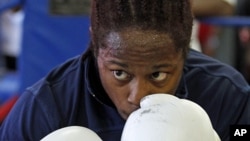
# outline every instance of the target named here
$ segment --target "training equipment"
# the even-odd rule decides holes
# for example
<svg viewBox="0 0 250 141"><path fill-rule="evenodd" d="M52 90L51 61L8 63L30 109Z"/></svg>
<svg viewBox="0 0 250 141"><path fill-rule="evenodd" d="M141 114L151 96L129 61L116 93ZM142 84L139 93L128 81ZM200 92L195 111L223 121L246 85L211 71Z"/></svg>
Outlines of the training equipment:
<svg viewBox="0 0 250 141"><path fill-rule="evenodd" d="M174 96L167 94L153 94L143 98L140 104L141 108L133 112L129 117L126 122L122 135L121 141L220 141L219 137L213 128L209 118L206 112L197 104L191 101L183 99L180 99Z"/></svg>
<svg viewBox="0 0 250 141"><path fill-rule="evenodd" d="M65 127L57 130L49 134L40 140L43 141L102 141L100 137L93 131L87 128L78 126L68 126L70 127Z"/></svg>

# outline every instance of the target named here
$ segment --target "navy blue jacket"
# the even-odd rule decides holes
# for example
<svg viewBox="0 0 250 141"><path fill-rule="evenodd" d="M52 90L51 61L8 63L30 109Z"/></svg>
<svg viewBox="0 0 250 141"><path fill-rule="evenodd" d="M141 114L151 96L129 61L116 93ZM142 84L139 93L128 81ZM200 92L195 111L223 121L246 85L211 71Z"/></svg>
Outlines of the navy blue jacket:
<svg viewBox="0 0 250 141"><path fill-rule="evenodd" d="M0 140L37 141L51 132L62 127L76 125L87 127L94 131L105 141L120 141L120 137L122 132L125 121L120 116L111 101L106 94L100 82L96 65L96 61L91 52L88 51L81 56L76 57L55 68L45 77L28 89L23 93L6 119L1 126L0 133ZM249 100L250 88L242 76L230 66L221 63L198 52L191 51L185 64L183 72L183 76L176 94L178 97L192 100L202 106L207 112L211 119L213 125L223 141L229 141L229 126L232 124L250 124L250 116L249 112L250 104Z"/></svg>

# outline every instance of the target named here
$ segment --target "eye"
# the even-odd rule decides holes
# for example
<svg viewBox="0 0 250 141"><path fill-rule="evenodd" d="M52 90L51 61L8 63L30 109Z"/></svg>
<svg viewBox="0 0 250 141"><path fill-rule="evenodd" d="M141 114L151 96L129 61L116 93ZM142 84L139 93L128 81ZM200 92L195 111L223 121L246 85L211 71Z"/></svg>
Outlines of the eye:
<svg viewBox="0 0 250 141"><path fill-rule="evenodd" d="M114 75L116 79L124 81L124 80L128 80L131 76L127 73L123 71L119 70L115 70L114 72L113 70L113 75Z"/></svg>
<svg viewBox="0 0 250 141"><path fill-rule="evenodd" d="M167 77L167 73L163 72L156 72L154 73L153 73L151 77L152 77L153 80L158 81L162 81L166 79Z"/></svg>

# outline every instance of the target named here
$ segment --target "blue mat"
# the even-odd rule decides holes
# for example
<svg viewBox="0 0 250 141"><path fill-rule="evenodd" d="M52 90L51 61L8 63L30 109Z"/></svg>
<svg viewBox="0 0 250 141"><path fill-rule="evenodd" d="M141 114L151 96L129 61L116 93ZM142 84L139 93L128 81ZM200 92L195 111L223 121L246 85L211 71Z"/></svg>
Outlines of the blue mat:
<svg viewBox="0 0 250 141"><path fill-rule="evenodd" d="M19 76L17 72L9 72L0 77L0 104L7 100L15 95L17 95L19 88Z"/></svg>
<svg viewBox="0 0 250 141"><path fill-rule="evenodd" d="M84 6L86 0L69 1L59 0L13 0L0 0L0 12L14 7L22 4L23 11L25 15L23 23L23 31L22 38L21 53L18 59L18 69L20 78L20 82L19 93L21 94L26 88L30 86L36 82L44 76L52 69L56 66L73 57L80 54L85 51L89 44L90 39L89 34L89 27L90 23L88 14L83 12Z"/></svg>

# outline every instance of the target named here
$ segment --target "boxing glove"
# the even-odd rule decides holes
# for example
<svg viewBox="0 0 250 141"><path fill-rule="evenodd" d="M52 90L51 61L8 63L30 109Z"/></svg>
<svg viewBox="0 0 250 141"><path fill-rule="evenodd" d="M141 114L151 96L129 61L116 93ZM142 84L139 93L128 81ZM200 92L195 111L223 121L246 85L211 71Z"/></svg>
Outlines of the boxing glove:
<svg viewBox="0 0 250 141"><path fill-rule="evenodd" d="M79 126L68 126L70 127L66 127L56 130L48 135L41 139L41 141L102 141L100 137L93 131L87 128Z"/></svg>
<svg viewBox="0 0 250 141"><path fill-rule="evenodd" d="M133 112L128 118L125 124L122 134L121 141L221 141L218 135L213 128L210 120L206 112L197 104L191 101L184 99L180 99L172 95L166 94L153 94L143 98L140 103L141 108Z"/></svg>

